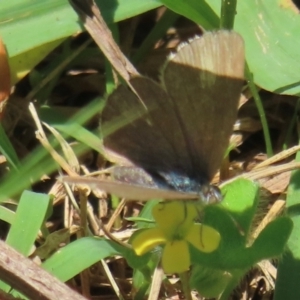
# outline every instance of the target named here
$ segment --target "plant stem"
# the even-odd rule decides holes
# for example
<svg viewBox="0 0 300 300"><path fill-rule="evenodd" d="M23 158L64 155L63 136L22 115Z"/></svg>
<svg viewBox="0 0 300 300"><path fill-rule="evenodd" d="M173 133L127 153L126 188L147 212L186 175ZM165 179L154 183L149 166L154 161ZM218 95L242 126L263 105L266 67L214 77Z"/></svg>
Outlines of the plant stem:
<svg viewBox="0 0 300 300"><path fill-rule="evenodd" d="M180 273L179 275L181 282L182 287L185 297L186 300L192 300L190 287L189 284L189 277L188 272L182 272L184 273Z"/></svg>
<svg viewBox="0 0 300 300"><path fill-rule="evenodd" d="M273 151L271 141L269 129L266 117L262 103L253 79L253 75L250 70L248 64L246 63L245 72L246 74L246 78L248 82L248 85L250 89L252 94L257 108L259 113L260 118L262 125L264 136L266 147L267 156L270 157L273 155Z"/></svg>
<svg viewBox="0 0 300 300"><path fill-rule="evenodd" d="M229 29L229 30L233 29L234 25L234 20L236 12L236 10L237 0L222 0L221 11L220 28L225 29Z"/></svg>

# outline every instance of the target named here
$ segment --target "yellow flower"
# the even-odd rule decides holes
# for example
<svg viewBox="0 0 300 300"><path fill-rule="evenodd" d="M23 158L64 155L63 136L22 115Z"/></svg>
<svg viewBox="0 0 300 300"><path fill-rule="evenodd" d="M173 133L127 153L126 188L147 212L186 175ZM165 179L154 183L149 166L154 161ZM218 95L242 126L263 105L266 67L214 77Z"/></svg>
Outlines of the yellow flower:
<svg viewBox="0 0 300 300"><path fill-rule="evenodd" d="M166 273L181 273L188 270L190 266L190 256L188 242L200 251L210 253L218 248L220 241L220 234L213 228L205 225L193 222L199 213L195 204L191 202L171 201L160 203L153 207L153 216L156 221L157 226L153 228L143 230L134 237L132 241L132 245L137 255L142 255L148 252L158 245L164 245L162 256L162 264L163 268Z"/></svg>

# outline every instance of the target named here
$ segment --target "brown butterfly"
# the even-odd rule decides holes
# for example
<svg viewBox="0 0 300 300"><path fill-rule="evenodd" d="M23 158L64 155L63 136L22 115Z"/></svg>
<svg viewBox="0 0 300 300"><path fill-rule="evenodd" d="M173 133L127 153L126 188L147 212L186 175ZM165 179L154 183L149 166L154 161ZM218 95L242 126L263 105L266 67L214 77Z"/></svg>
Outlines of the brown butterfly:
<svg viewBox="0 0 300 300"><path fill-rule="evenodd" d="M169 199L199 199L204 203L210 203L221 200L219 189L209 185L213 175L217 172L228 144L237 113L237 107L243 81L244 71L244 44L242 39L236 32L222 30L208 33L180 46L177 52L168 59L162 70L161 81L161 86L147 77L138 76L129 80L131 88L121 85L108 97L107 102L102 114L101 127L104 139L104 145L108 158L118 157L118 161L122 160L131 166L115 167L112 173L114 180L104 180L85 178L64 177L63 181L75 183L86 183L93 187L98 187L109 193L130 199L146 200L154 198Z"/></svg>

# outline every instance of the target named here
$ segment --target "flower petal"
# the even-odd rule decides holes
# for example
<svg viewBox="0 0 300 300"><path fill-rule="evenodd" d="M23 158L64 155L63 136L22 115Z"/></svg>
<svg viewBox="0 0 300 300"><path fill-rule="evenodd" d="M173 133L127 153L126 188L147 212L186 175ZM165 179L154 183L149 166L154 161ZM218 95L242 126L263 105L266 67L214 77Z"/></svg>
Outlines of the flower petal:
<svg viewBox="0 0 300 300"><path fill-rule="evenodd" d="M131 242L133 248L137 255L142 255L148 252L154 248L155 247L161 244L166 243L166 239L164 234L163 233L159 228L155 227L155 228L146 229L137 233L136 234L133 238Z"/></svg>
<svg viewBox="0 0 300 300"><path fill-rule="evenodd" d="M171 201L169 202L162 202L155 206L153 208L152 214L157 223L157 226L161 228L168 240L171 241L175 239L179 239L184 238L187 233L188 233L189 229L193 224L194 220L198 213L198 212L194 203L191 203L179 201Z"/></svg>
<svg viewBox="0 0 300 300"><path fill-rule="evenodd" d="M206 253L209 253L217 249L219 245L221 237L218 231L217 231L213 228L209 226L201 224L194 224L190 229L190 230L186 237L186 240L199 250Z"/></svg>
<svg viewBox="0 0 300 300"><path fill-rule="evenodd" d="M181 273L188 270L190 266L190 256L187 242L182 240L176 240L171 243L172 242L168 242L165 246L162 257L162 266L166 274L167 273Z"/></svg>

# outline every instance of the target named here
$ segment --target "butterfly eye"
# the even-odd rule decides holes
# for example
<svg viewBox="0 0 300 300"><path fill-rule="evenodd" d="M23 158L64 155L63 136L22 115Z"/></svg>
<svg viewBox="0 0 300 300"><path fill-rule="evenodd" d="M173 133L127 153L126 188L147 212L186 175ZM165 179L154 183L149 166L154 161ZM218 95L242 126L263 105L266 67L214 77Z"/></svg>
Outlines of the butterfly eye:
<svg viewBox="0 0 300 300"><path fill-rule="evenodd" d="M204 199L206 199L203 201L207 204L213 204L221 202L223 199L223 197L220 190L217 186L211 185L205 185L202 190ZM204 188L204 192L203 190Z"/></svg>

